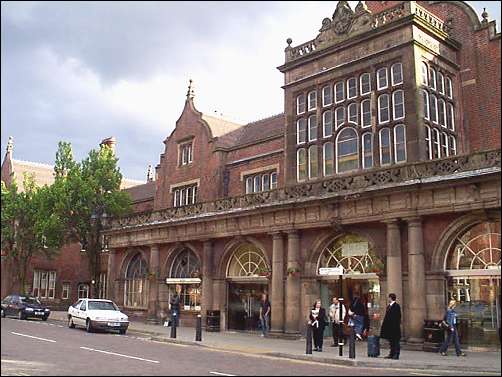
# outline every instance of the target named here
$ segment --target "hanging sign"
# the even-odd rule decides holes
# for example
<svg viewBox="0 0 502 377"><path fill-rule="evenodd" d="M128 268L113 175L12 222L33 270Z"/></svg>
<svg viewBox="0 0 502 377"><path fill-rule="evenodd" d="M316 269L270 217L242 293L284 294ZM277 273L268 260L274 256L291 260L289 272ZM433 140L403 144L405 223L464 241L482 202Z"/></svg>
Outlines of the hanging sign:
<svg viewBox="0 0 502 377"><path fill-rule="evenodd" d="M342 255L343 257L347 257L364 256L368 254L368 248L369 250L368 242L358 242L356 243L348 243L342 244Z"/></svg>
<svg viewBox="0 0 502 377"><path fill-rule="evenodd" d="M324 268L319 268L319 275L327 275L331 276L336 275L343 275L343 266L338 266L340 267Z"/></svg>

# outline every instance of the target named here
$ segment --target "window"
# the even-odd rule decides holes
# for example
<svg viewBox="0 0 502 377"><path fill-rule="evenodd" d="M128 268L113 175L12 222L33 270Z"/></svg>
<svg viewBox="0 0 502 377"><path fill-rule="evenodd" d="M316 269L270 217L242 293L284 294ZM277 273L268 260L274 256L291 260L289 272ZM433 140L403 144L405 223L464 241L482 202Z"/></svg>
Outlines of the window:
<svg viewBox="0 0 502 377"><path fill-rule="evenodd" d="M261 191L261 179L259 175L258 175L254 177L254 185L253 190L256 194L257 193Z"/></svg>
<svg viewBox="0 0 502 377"><path fill-rule="evenodd" d="M335 119L336 129L337 129L345 123L345 108L343 107L338 107L335 111Z"/></svg>
<svg viewBox="0 0 502 377"><path fill-rule="evenodd" d="M454 131L455 130L454 119L454 108L452 104L448 102L447 107L447 112L446 110L447 118L447 126L450 130Z"/></svg>
<svg viewBox="0 0 502 377"><path fill-rule="evenodd" d="M352 128L345 128L338 134L337 141L337 172L340 173L353 170L359 168L358 143L358 136L356 131Z"/></svg>
<svg viewBox="0 0 502 377"><path fill-rule="evenodd" d="M362 139L362 146L363 160L362 158L363 169L368 169L373 167L373 134L368 132L368 133L363 134Z"/></svg>
<svg viewBox="0 0 502 377"><path fill-rule="evenodd" d="M173 199L174 207L179 207L187 205L195 204L197 200L197 186L195 185L189 186L181 187L174 189L173 194Z"/></svg>
<svg viewBox="0 0 502 377"><path fill-rule="evenodd" d="M318 153L317 146L313 145L309 147L309 178L317 178L318 176Z"/></svg>
<svg viewBox="0 0 502 377"><path fill-rule="evenodd" d="M454 156L457 154L456 147L456 140L454 136L450 135L449 138L449 154L450 156Z"/></svg>
<svg viewBox="0 0 502 377"><path fill-rule="evenodd" d="M449 156L448 139L448 135L445 133L447 132L442 132L440 136L441 144L441 154L443 157L447 157Z"/></svg>
<svg viewBox="0 0 502 377"><path fill-rule="evenodd" d="M430 98L430 117L432 122L437 124L438 122L438 109L437 98L435 95L431 95Z"/></svg>
<svg viewBox="0 0 502 377"><path fill-rule="evenodd" d="M444 89L444 77L442 73L440 72L438 72L438 80L437 84L438 86L438 90L441 94L445 94Z"/></svg>
<svg viewBox="0 0 502 377"><path fill-rule="evenodd" d="M40 276L40 297L45 298L47 297L47 288L48 280L47 275L48 277L48 272L46 271L41 271Z"/></svg>
<svg viewBox="0 0 502 377"><path fill-rule="evenodd" d="M446 122L445 115L446 109L445 102L443 99L439 99L438 102L438 112L439 124L444 127L446 127Z"/></svg>
<svg viewBox="0 0 502 377"><path fill-rule="evenodd" d="M78 299L88 298L89 296L89 285L87 284L79 284L78 287ZM84 303L85 305L85 300Z"/></svg>
<svg viewBox="0 0 502 377"><path fill-rule="evenodd" d="M267 172L251 176L247 176L245 180L246 182L246 194L256 193L264 191L268 191L276 188L277 184L277 173L275 172L269 173L271 172Z"/></svg>
<svg viewBox="0 0 502 377"><path fill-rule="evenodd" d="M45 298L49 298L54 299L55 295L56 271L34 270L33 281L32 295L35 297Z"/></svg>
<svg viewBox="0 0 502 377"><path fill-rule="evenodd" d="M370 73L365 73L360 76L360 94L363 95L369 94L371 91L371 78Z"/></svg>
<svg viewBox="0 0 502 377"><path fill-rule="evenodd" d="M334 172L334 150L333 143L329 142L323 145L323 168L324 176L328 176L333 174Z"/></svg>
<svg viewBox="0 0 502 377"><path fill-rule="evenodd" d="M426 90L422 90L423 109L424 114L424 118L428 120L430 119L429 100L429 95L427 91Z"/></svg>
<svg viewBox="0 0 502 377"><path fill-rule="evenodd" d="M357 79L355 78L351 78L347 80L347 99L355 98L357 95Z"/></svg>
<svg viewBox="0 0 502 377"><path fill-rule="evenodd" d="M246 194L249 194L253 192L253 178L251 177L247 177L246 180Z"/></svg>
<svg viewBox="0 0 502 377"><path fill-rule="evenodd" d="M32 295L35 297L40 297L40 271L36 270L34 270L33 282Z"/></svg>
<svg viewBox="0 0 502 377"><path fill-rule="evenodd" d="M335 84L335 103L339 103L344 101L345 99L345 93L344 82L342 81Z"/></svg>
<svg viewBox="0 0 502 377"><path fill-rule="evenodd" d="M421 84L427 86L428 84L428 67L426 63L421 63Z"/></svg>
<svg viewBox="0 0 502 377"><path fill-rule="evenodd" d="M180 145L180 165L186 165L192 163L193 158L192 155L192 143L186 143Z"/></svg>
<svg viewBox="0 0 502 377"><path fill-rule="evenodd" d="M302 181L306 179L307 177L306 155L306 150L303 148L297 150L297 179L298 181Z"/></svg>
<svg viewBox="0 0 502 377"><path fill-rule="evenodd" d="M137 253L130 261L126 271L124 285L125 283L124 292L124 304L126 307L141 308L146 308L148 304L148 295L147 264L141 254L142 253Z"/></svg>
<svg viewBox="0 0 502 377"><path fill-rule="evenodd" d="M62 299L69 299L70 297L70 283L63 283L62 286Z"/></svg>
<svg viewBox="0 0 502 377"><path fill-rule="evenodd" d="M323 101L323 107L326 106L328 106L332 104L332 88L330 84L329 86L327 86L322 89Z"/></svg>
<svg viewBox="0 0 502 377"><path fill-rule="evenodd" d="M402 65L401 63L397 63L391 66L391 76L392 85L394 86L402 83L403 81Z"/></svg>
<svg viewBox="0 0 502 377"><path fill-rule="evenodd" d="M262 190L265 191L269 191L270 189L270 176L269 174L266 174L262 175Z"/></svg>
<svg viewBox="0 0 502 377"><path fill-rule="evenodd" d="M383 94L378 97L378 114L379 124L389 122L390 118L389 103L389 95L387 94Z"/></svg>
<svg viewBox="0 0 502 377"><path fill-rule="evenodd" d="M404 98L404 93L402 90L398 90L393 92L392 96L393 102L393 120L402 119L405 117Z"/></svg>
<svg viewBox="0 0 502 377"><path fill-rule="evenodd" d="M169 274L169 278L174 279L192 279L200 276L201 268L199 260L193 251L189 249L185 249L180 252L173 262ZM168 283L168 303L175 292L178 292L180 300L180 309L185 310L192 310L196 311L200 310L201 302L201 290L200 283L180 283L176 284Z"/></svg>
<svg viewBox="0 0 502 377"><path fill-rule="evenodd" d="M426 155L427 159L431 160L432 158L431 138L431 131L429 126L425 126L426 134L425 138L426 144L425 143L426 151Z"/></svg>
<svg viewBox="0 0 502 377"><path fill-rule="evenodd" d="M377 90L381 90L387 88L388 86L387 69L386 67L384 68L380 68L377 72Z"/></svg>
<svg viewBox="0 0 502 377"><path fill-rule="evenodd" d="M371 125L371 104L369 99L368 99L361 101L361 126L364 127L370 127Z"/></svg>
<svg viewBox="0 0 502 377"><path fill-rule="evenodd" d="M278 173L274 172L270 174L270 179L271 183L270 188L271 186L271 190L277 189L277 174Z"/></svg>
<svg viewBox="0 0 502 377"><path fill-rule="evenodd" d="M306 105L305 100L305 96L304 94L300 94L297 98L296 104L297 110L297 114L303 114L305 111L306 110L305 105Z"/></svg>
<svg viewBox="0 0 502 377"><path fill-rule="evenodd" d="M87 288L81 292L84 294L86 295L82 298L88 298L88 290L89 292L88 285L86 284L82 284L83 288ZM79 309L83 311L86 311L87 309L87 303L86 301L82 301L80 306Z"/></svg>
<svg viewBox="0 0 502 377"><path fill-rule="evenodd" d="M388 165L391 163L391 155L390 134L390 130L387 128L383 128L385 129L380 130L379 134L380 142L380 164L381 166Z"/></svg>
<svg viewBox="0 0 502 377"><path fill-rule="evenodd" d="M394 129L394 154L396 163L405 162L406 160L406 146L405 125L397 125Z"/></svg>
<svg viewBox="0 0 502 377"><path fill-rule="evenodd" d="M317 117L316 115L312 115L308 118L309 130L309 141L313 141L317 140Z"/></svg>
<svg viewBox="0 0 502 377"><path fill-rule="evenodd" d="M446 94L448 98L452 99L453 93L452 82L451 78L447 76L446 79Z"/></svg>
<svg viewBox="0 0 502 377"><path fill-rule="evenodd" d="M303 118L302 118L297 121L297 144L301 144L306 142L306 136L307 132L306 125L306 120Z"/></svg>
<svg viewBox="0 0 502 377"><path fill-rule="evenodd" d="M348 107L348 121L351 123L358 124L358 108L357 103L351 103Z"/></svg>
<svg viewBox="0 0 502 377"><path fill-rule="evenodd" d="M56 276L56 272L54 271L50 271L48 277L49 275L48 295L47 293L48 298L54 298L55 296L55 290Z"/></svg>
<svg viewBox="0 0 502 377"><path fill-rule="evenodd" d="M429 69L430 79L430 87L432 90L436 90L436 72L432 67Z"/></svg>
<svg viewBox="0 0 502 377"><path fill-rule="evenodd" d="M308 93L308 111L315 110L317 106L317 93L316 91L312 91Z"/></svg>
<svg viewBox="0 0 502 377"><path fill-rule="evenodd" d="M332 136L333 128L333 114L331 110L330 110L323 112L323 137L328 137Z"/></svg>
<svg viewBox="0 0 502 377"><path fill-rule="evenodd" d="M440 137L439 132L438 130L434 128L432 131L432 153L433 159L435 159L440 158L441 154L440 151Z"/></svg>

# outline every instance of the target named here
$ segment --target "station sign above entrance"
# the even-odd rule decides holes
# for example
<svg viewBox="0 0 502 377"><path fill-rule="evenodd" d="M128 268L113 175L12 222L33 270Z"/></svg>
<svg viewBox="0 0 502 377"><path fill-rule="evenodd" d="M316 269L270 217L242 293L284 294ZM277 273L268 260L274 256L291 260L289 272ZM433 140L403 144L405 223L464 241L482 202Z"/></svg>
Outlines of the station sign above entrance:
<svg viewBox="0 0 502 377"><path fill-rule="evenodd" d="M331 276L336 275L343 275L343 266L338 266L340 267L324 268L319 268L319 275L327 275Z"/></svg>

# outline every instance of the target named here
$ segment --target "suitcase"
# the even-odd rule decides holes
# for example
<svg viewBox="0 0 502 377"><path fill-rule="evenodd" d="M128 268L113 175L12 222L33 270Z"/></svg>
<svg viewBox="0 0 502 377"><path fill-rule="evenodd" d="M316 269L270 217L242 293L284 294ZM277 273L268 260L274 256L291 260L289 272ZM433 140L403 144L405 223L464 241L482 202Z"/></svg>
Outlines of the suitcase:
<svg viewBox="0 0 502 377"><path fill-rule="evenodd" d="M378 357L380 354L380 340L379 336L370 336L367 338L368 356L369 357Z"/></svg>

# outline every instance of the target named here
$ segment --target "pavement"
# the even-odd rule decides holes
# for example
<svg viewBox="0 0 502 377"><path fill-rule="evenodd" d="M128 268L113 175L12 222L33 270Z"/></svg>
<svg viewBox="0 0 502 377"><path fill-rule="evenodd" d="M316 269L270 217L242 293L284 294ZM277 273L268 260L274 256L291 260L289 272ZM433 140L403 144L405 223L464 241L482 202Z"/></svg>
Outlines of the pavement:
<svg viewBox="0 0 502 377"><path fill-rule="evenodd" d="M437 353L408 350L401 350L400 360L392 360L382 358L388 353L387 342L383 341L380 358L371 358L367 356L367 342L356 342L356 359L348 359L348 346L343 347L343 357L339 357L339 347L330 347L332 340L325 337L323 353L314 352L310 355L305 354L306 344L305 339L292 340L269 337L263 338L257 333L245 333L229 331L217 332L202 332L202 342L195 342L195 328L189 327L177 327L177 339L170 339L171 328L137 321L130 322L128 333L146 336L150 339L155 341L200 347L206 347L217 350L235 351L248 354L277 357L287 359L310 361L328 364L359 367L425 370L429 371L444 372L449 371L476 372L501 374L501 356L500 349L492 351L478 352L466 352L467 357L455 357L454 347L450 345L448 358ZM50 320L67 322L67 312L51 312Z"/></svg>

